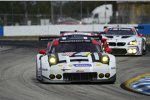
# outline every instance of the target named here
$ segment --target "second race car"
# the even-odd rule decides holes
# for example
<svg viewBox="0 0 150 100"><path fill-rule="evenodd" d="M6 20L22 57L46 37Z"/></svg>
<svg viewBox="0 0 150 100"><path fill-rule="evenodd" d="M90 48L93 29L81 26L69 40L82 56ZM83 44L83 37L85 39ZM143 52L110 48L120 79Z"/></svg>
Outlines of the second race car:
<svg viewBox="0 0 150 100"><path fill-rule="evenodd" d="M146 54L146 39L142 34L138 33L137 29L135 28L137 27L123 27L117 26L115 27L105 27L103 34L103 37L106 38L110 48L112 49L112 52L111 53L115 55L142 55Z"/></svg>

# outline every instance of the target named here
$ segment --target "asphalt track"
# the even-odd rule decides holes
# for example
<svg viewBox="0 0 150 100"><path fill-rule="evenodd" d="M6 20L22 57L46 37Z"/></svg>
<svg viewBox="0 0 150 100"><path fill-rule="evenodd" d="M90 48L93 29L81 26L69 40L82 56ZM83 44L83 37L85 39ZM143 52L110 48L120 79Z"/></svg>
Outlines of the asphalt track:
<svg viewBox="0 0 150 100"><path fill-rule="evenodd" d="M35 77L35 57L37 53L37 48L28 48L22 47L18 48L14 47L13 48L1 51L0 52L0 100L149 100L150 96L139 94L133 92L127 91L121 88L120 85L127 80L140 74L146 73L150 72L150 48L148 48L148 50L147 55L143 56L135 57L125 57L127 56L121 57L123 56L116 57L117 61L117 80L115 84L91 84L87 83L73 84L42 84L37 81Z"/></svg>

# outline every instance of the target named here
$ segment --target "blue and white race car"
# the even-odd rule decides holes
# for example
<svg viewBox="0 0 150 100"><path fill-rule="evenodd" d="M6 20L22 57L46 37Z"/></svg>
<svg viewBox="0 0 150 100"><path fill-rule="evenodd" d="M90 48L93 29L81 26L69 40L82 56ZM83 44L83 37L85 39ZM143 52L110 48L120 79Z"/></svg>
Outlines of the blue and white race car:
<svg viewBox="0 0 150 100"><path fill-rule="evenodd" d="M116 61L115 56L112 55L105 52L104 52L99 43L99 42L90 37L83 36L77 35L71 35L67 36L63 36L57 39L53 40L46 50L43 49L39 51L39 54L37 54L36 59L36 79L42 82L57 83L62 83L81 82L103 82L114 83L116 79Z"/></svg>
<svg viewBox="0 0 150 100"><path fill-rule="evenodd" d="M123 27L118 26L114 27L105 27L102 37L103 35L103 38L106 38L110 48L112 49L112 52L111 53L115 55L142 55L146 54L146 39L143 35L139 33L137 29L134 27Z"/></svg>

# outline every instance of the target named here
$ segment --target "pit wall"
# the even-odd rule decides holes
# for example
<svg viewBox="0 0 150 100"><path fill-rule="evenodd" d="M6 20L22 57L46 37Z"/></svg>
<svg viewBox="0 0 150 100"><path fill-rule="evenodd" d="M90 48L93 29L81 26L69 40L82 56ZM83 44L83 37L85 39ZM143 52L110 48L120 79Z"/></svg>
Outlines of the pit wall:
<svg viewBox="0 0 150 100"><path fill-rule="evenodd" d="M89 25L37 25L33 26L35 25L29 26L0 26L0 36L35 36L52 35L59 35L60 31L72 31L76 30L81 31L103 31L103 27L106 26L116 26L119 24L110 24L106 25L102 24L93 24ZM135 24L120 24L120 26L142 26L146 27L143 29L139 29L139 32L144 34L145 35L150 35L150 24L139 24L141 25Z"/></svg>

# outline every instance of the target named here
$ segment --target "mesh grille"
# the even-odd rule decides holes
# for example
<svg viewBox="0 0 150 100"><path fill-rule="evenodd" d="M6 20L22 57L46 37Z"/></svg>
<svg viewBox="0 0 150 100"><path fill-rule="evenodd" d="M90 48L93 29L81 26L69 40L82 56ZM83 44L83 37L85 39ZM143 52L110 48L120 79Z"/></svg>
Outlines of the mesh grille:
<svg viewBox="0 0 150 100"><path fill-rule="evenodd" d="M73 81L85 81L97 79L97 73L95 72L91 72L89 73L64 73L63 76L64 80Z"/></svg>
<svg viewBox="0 0 150 100"><path fill-rule="evenodd" d="M109 46L123 46L127 43L123 42L119 42L117 43L113 42L109 42Z"/></svg>
<svg viewBox="0 0 150 100"><path fill-rule="evenodd" d="M125 55L127 53L126 49L112 49L112 53L111 51L112 54L121 55Z"/></svg>

